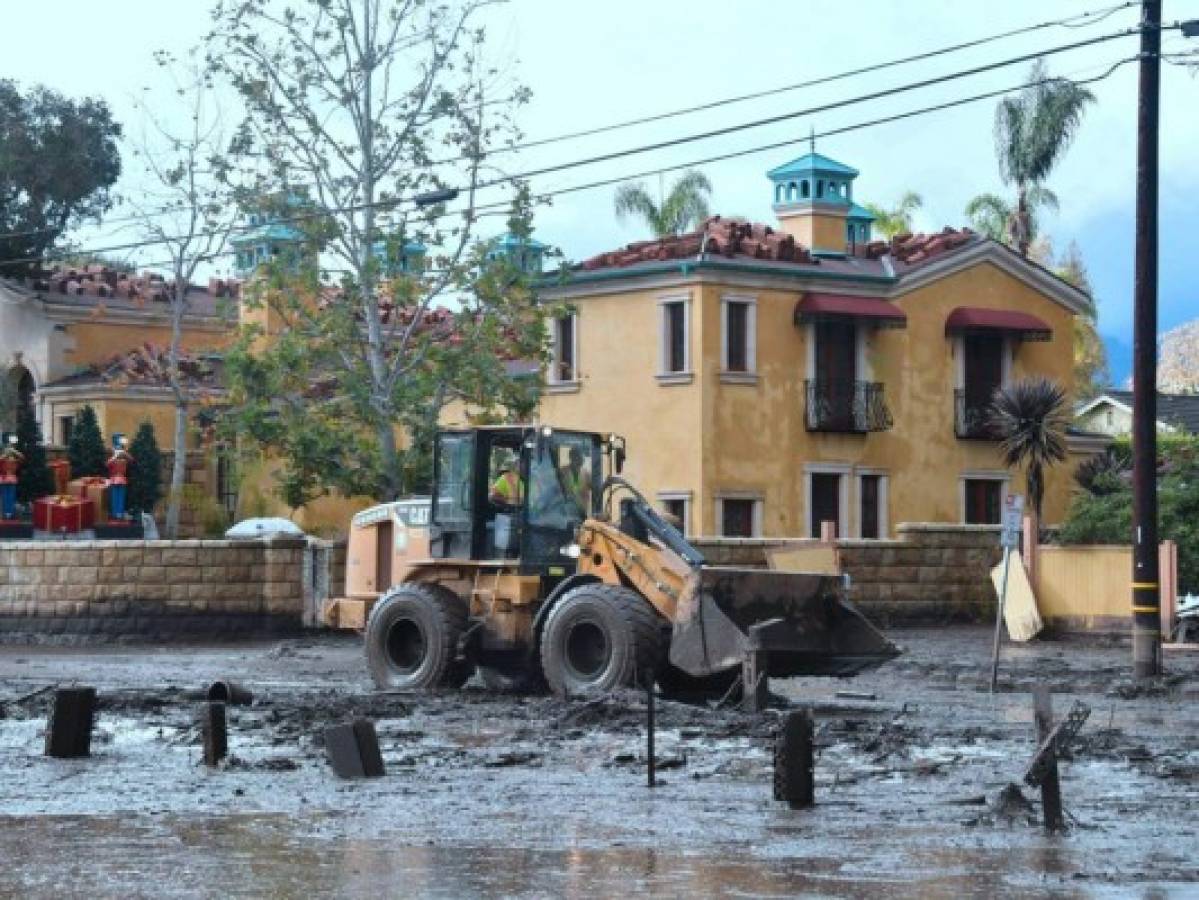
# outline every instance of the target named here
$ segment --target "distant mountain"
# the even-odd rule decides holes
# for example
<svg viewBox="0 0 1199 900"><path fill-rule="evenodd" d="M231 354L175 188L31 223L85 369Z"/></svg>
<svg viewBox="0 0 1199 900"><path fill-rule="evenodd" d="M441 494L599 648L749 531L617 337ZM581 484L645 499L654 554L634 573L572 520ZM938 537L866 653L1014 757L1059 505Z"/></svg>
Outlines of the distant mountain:
<svg viewBox="0 0 1199 900"><path fill-rule="evenodd" d="M1159 339L1158 390L1167 393L1193 393L1199 390L1199 320L1194 320L1163 333Z"/></svg>

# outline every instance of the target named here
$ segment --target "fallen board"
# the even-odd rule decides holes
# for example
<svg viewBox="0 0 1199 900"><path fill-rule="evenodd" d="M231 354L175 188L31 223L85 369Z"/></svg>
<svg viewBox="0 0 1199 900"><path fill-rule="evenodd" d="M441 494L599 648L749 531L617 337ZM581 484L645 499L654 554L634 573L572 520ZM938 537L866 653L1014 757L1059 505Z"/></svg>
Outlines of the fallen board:
<svg viewBox="0 0 1199 900"><path fill-rule="evenodd" d="M1007 591L1004 607L1004 619L1010 638L1015 641L1026 642L1036 636L1043 629L1043 622L1039 614L1034 593L1018 550L1012 550L1010 556ZM991 578L995 588L997 597L1001 595L1004 564L1000 562L991 572Z"/></svg>

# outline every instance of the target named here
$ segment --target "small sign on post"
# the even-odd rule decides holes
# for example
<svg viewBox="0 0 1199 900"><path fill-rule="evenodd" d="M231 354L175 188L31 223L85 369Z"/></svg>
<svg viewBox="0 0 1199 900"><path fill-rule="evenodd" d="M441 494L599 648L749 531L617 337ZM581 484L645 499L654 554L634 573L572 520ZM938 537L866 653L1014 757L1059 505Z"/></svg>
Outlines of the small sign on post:
<svg viewBox="0 0 1199 900"><path fill-rule="evenodd" d="M993 656L990 687L992 693L996 691L1001 634L1007 590L1011 551L1018 547L1022 525L1024 502L1023 496L1018 494L1009 494L1005 498L1001 514L1001 545L1003 549L1003 572L998 600L993 646Z"/></svg>

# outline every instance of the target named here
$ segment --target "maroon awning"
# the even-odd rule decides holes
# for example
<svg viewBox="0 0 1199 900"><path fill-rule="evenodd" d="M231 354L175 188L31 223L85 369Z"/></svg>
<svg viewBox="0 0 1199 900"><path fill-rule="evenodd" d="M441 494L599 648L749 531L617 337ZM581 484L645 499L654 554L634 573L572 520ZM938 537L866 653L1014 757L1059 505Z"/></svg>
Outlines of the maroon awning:
<svg viewBox="0 0 1199 900"><path fill-rule="evenodd" d="M1038 317L1029 313L1019 311L969 307L958 307L947 316L945 329L947 334L968 331L982 330L1003 331L1026 340L1049 340L1052 335L1052 329L1047 323Z"/></svg>
<svg viewBox="0 0 1199 900"><path fill-rule="evenodd" d="M794 313L795 324L831 319L851 317L871 320L870 324L880 327L893 327L902 328L906 326L906 316L904 312L888 301L860 296L806 292L797 303Z"/></svg>

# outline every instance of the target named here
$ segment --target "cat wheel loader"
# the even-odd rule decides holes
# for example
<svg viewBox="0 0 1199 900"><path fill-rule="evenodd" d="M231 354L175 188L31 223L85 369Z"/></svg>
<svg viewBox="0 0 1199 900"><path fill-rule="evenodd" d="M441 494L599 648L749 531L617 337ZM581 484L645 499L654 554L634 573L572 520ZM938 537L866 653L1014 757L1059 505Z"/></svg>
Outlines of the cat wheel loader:
<svg viewBox="0 0 1199 900"><path fill-rule="evenodd" d="M436 436L432 498L379 505L356 515L352 524L347 559L346 596L327 602L323 617L330 626L363 631L369 672L380 689L411 690L461 686L478 669L486 685L503 690L547 686L558 695L576 695L656 682L666 691L735 683L750 658L756 670L771 677L806 675L846 676L881 664L900 652L844 600L842 580L834 576L708 566L703 556L620 475L626 448L620 437L539 426L444 430Z"/></svg>

